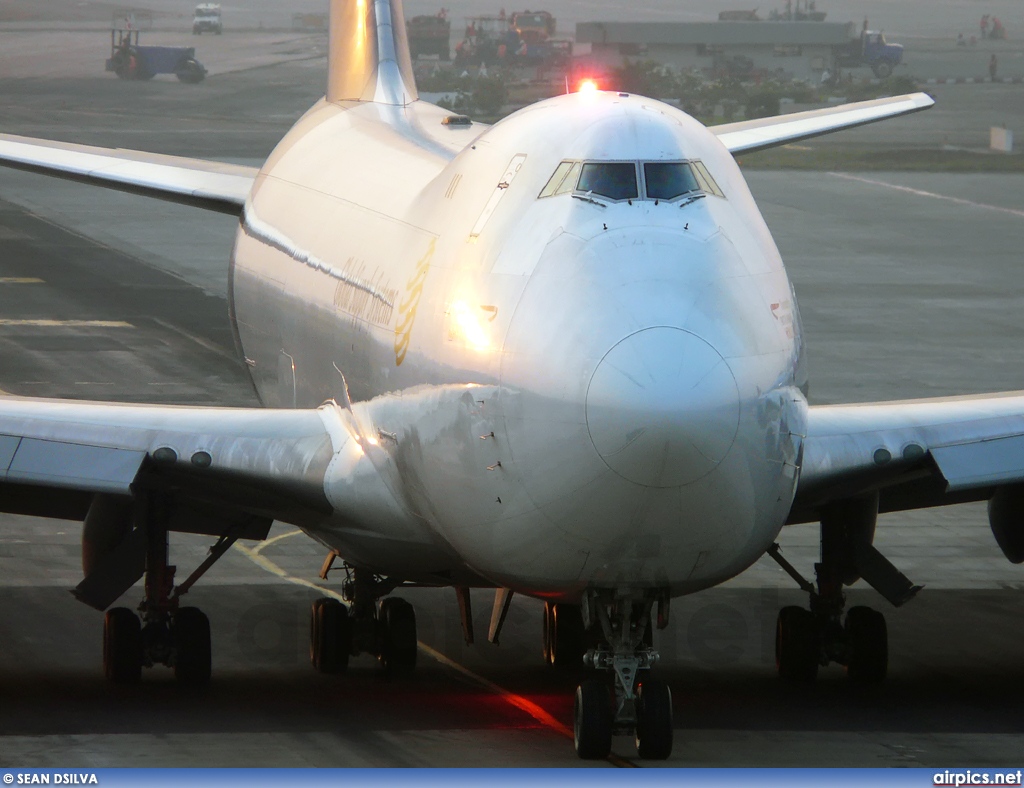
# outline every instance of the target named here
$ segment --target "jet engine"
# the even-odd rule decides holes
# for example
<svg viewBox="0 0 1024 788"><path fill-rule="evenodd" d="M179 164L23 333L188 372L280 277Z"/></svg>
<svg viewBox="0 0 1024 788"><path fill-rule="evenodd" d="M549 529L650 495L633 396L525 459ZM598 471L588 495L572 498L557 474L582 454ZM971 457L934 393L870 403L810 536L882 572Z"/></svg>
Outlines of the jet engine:
<svg viewBox="0 0 1024 788"><path fill-rule="evenodd" d="M989 501L988 508L989 521L995 540L1008 560L1015 564L1024 563L1024 485L1014 485L999 488Z"/></svg>

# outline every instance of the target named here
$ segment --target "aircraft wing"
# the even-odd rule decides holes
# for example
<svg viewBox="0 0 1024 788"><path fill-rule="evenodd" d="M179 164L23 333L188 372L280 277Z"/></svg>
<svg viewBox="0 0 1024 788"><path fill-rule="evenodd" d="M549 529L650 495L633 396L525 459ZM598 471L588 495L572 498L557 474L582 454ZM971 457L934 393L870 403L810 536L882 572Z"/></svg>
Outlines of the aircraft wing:
<svg viewBox="0 0 1024 788"><path fill-rule="evenodd" d="M934 100L924 92L849 104L827 108L714 126L709 128L733 154L757 151L924 110L934 106Z"/></svg>
<svg viewBox="0 0 1024 788"><path fill-rule="evenodd" d="M94 494L128 496L134 491L171 491L190 500L262 518L280 519L298 524L313 521L332 511L324 490L325 471L334 454L333 440L345 434L336 404L330 403L314 410L289 410L137 405L10 397L0 397L0 512L83 520ZM191 527L178 529L200 533L221 533L221 526L211 532Z"/></svg>
<svg viewBox="0 0 1024 788"><path fill-rule="evenodd" d="M256 168L209 161L119 149L111 149L0 134L0 165L165 200L232 215L240 215L258 172Z"/></svg>
<svg viewBox="0 0 1024 788"><path fill-rule="evenodd" d="M847 405L818 406L809 408L807 434L803 444L800 480L789 523L816 521L823 506L878 491L880 513L989 499L998 488L1024 482L1024 391L1003 394Z"/></svg>

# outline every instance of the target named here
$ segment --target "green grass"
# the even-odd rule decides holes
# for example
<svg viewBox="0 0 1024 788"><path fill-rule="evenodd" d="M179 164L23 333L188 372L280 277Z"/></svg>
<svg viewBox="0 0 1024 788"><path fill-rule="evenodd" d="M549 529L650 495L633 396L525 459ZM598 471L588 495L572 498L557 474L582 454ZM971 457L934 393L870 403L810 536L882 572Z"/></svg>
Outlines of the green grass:
<svg viewBox="0 0 1024 788"><path fill-rule="evenodd" d="M906 171L1007 173L1024 172L1024 156L1013 154L1002 154L960 150L871 148L857 149L829 146L787 146L749 154L742 154L737 157L742 168L758 170L865 171Z"/></svg>

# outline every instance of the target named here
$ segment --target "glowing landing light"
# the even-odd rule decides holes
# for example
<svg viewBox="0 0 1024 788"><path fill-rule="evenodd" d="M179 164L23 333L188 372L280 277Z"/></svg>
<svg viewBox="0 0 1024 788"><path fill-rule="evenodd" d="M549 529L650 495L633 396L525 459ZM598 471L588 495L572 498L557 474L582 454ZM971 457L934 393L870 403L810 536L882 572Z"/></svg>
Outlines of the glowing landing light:
<svg viewBox="0 0 1024 788"><path fill-rule="evenodd" d="M592 95L598 91L598 85L596 81L588 78L581 81L578 86L578 92L587 95Z"/></svg>
<svg viewBox="0 0 1024 788"><path fill-rule="evenodd" d="M490 345L489 338L479 319L466 302L460 300L451 304L451 315L453 319L454 325L467 342L478 350L486 350Z"/></svg>

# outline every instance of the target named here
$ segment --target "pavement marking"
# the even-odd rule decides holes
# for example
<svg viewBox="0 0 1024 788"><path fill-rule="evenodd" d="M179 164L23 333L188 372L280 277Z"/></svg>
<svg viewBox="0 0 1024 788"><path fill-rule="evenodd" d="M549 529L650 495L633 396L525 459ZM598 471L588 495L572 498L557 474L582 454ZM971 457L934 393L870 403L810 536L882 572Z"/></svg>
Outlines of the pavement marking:
<svg viewBox="0 0 1024 788"><path fill-rule="evenodd" d="M0 277L0 284L45 284L44 280L34 277Z"/></svg>
<svg viewBox="0 0 1024 788"><path fill-rule="evenodd" d="M1003 207L940 194L928 191L849 174L848 173L830 172L829 175L835 177L890 189L919 196L951 202L957 204L989 210L1024 218L1024 210Z"/></svg>
<svg viewBox="0 0 1024 788"><path fill-rule="evenodd" d="M71 328L134 328L133 324L123 321L101 320L64 320L42 319L0 319L0 326L23 327L41 327L46 328L50 327Z"/></svg>
<svg viewBox="0 0 1024 788"><path fill-rule="evenodd" d="M173 332L222 357L234 363L239 363L239 359L236 354L227 351L215 344L182 329L161 319L153 317L153 322L168 330Z"/></svg>
<svg viewBox="0 0 1024 788"><path fill-rule="evenodd" d="M573 739L573 731L537 704L522 696L508 690L481 676L420 641L417 645L421 652L440 664L457 672L474 683L492 692L514 707L526 713L542 725L563 736ZM293 530L264 541L252 549L236 542L233 547L262 569L288 582L315 590L341 602L345 601L340 594L315 583L292 575L272 561L261 554L262 550L274 543L303 533L301 530ZM611 754L607 759L611 764L620 767L638 767L635 763Z"/></svg>

